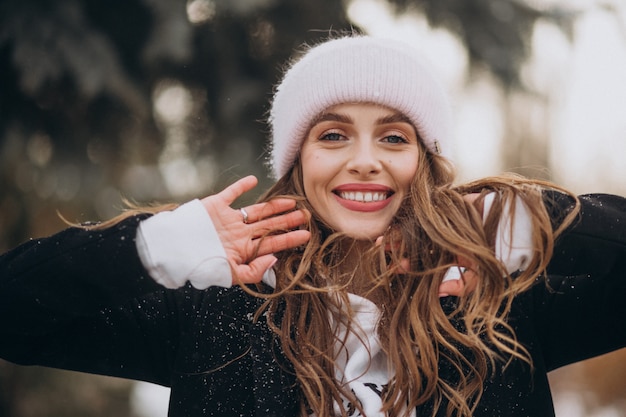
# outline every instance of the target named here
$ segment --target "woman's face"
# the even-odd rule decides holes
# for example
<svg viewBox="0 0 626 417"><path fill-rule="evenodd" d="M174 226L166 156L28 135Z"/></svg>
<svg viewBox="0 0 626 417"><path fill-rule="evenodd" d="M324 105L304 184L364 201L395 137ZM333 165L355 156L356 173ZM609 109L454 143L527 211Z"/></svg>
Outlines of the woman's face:
<svg viewBox="0 0 626 417"><path fill-rule="evenodd" d="M416 132L413 126L404 115L392 109L374 104L339 104L329 108L315 121L304 141L301 151L302 170L305 194L312 207L332 229L357 239L374 239L384 233L408 192L417 168L420 149Z"/></svg>

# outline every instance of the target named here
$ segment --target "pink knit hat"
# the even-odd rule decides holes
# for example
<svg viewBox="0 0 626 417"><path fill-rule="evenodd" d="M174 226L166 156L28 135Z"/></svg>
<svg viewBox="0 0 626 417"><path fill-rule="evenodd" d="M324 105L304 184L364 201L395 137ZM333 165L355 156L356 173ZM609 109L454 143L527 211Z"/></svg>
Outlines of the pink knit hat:
<svg viewBox="0 0 626 417"><path fill-rule="evenodd" d="M313 119L330 106L344 103L367 102L379 104L398 110L411 120L428 149L432 152L448 156L450 141L450 109L447 96L425 61L411 45L387 39L358 36L330 40L312 48L288 69L275 92L269 118L272 134L271 168L274 176L279 178L289 171L294 162Z"/></svg>

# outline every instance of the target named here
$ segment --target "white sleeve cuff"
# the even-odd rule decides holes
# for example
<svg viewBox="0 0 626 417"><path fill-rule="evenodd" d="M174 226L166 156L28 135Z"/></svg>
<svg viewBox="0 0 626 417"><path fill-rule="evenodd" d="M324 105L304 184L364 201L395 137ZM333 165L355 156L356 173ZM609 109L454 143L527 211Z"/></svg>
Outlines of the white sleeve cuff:
<svg viewBox="0 0 626 417"><path fill-rule="evenodd" d="M172 211L161 212L141 222L137 232L136 243L140 259L152 278L157 282L168 288L179 288L189 281L195 288L204 289L210 286L230 287L232 283L232 277L225 251L209 215L200 201L196 199L185 204Z"/></svg>

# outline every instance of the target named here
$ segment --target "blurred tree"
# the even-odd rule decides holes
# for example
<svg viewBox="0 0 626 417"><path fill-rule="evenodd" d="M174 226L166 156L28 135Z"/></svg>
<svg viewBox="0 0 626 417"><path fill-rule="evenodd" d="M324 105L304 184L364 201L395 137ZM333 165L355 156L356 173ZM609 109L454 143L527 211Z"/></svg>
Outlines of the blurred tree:
<svg viewBox="0 0 626 417"><path fill-rule="evenodd" d="M351 30L343 2L334 0L312 2L304 0L190 0L184 3L163 0L93 1L65 0L4 0L0 5L0 185L0 250L6 250L33 233L50 233L62 226L60 222L40 213L59 210L70 220L111 216L121 193L138 200L179 199L207 192L247 172L265 179L264 162L265 139L264 118L273 83L279 78L280 66L300 44L326 36L330 30ZM505 86L520 88L519 68L528 52L528 39L534 21L544 17L558 22L562 14L552 11L539 12L520 1L421 1L395 0L398 12L411 8L423 11L433 24L447 27L465 43L475 68L488 68ZM189 107L177 116L182 105Z"/></svg>
<svg viewBox="0 0 626 417"><path fill-rule="evenodd" d="M573 39L573 25L579 13L564 3L520 0L390 0L398 13L414 10L421 12L434 27L442 27L457 36L465 47L469 57L468 84L480 77L494 81L501 89L503 112L504 136L507 144L501 155L503 168L536 178L549 179L549 168L547 131L532 131L532 118L541 117L545 128L549 113L548 104L542 92L535 91L525 83L521 74L523 65L532 52L531 43L535 24L539 21L554 25L569 39ZM529 113L529 108L539 109Z"/></svg>
<svg viewBox="0 0 626 417"><path fill-rule="evenodd" d="M304 42L314 42L334 31L358 30L347 18L344 0L107 0L3 0L0 4L0 253L32 236L46 235L64 227L56 211L71 221L109 217L121 208L121 195L144 202L152 200L182 200L211 192L243 174L254 173L262 180L261 190L267 185L265 166L266 134L264 123L272 86L279 78L282 63ZM519 0L392 0L399 14L410 8L422 11L433 25L442 26L457 34L468 50L473 69L490 72L508 89L524 90L519 71L529 51L529 38L534 22L545 18L567 31L570 16L558 9L538 10ZM30 415L20 404L24 397L47 405L35 413L39 416L73 415L50 397L57 391L33 389L33 379L73 387L64 391L63 398L82 404L92 404L91 397L76 387L85 383L54 371L24 370L0 361L0 416L20 417ZM105 392L111 387L108 379L93 378L93 384ZM113 414L109 408L90 407L95 416ZM117 409L115 416L130 413Z"/></svg>
<svg viewBox="0 0 626 417"><path fill-rule="evenodd" d="M39 210L59 209L70 220L108 216L117 191L141 200L176 198L208 192L214 185L212 178L196 178L206 172L188 172L191 162L208 162L223 182L245 171L265 177L260 157L265 147L261 121L264 116L271 85L278 77L279 65L298 44L318 37L317 28L349 29L341 2L329 1L314 3L303 1L225 1L197 0L188 2L159 0L99 1L82 2L77 0L41 1L6 0L0 6L0 170L1 250L11 247L35 231L47 233L59 229L61 222L48 218L38 223ZM189 111L179 120L170 119L173 86L188 96ZM155 110L159 93L164 103ZM175 177L192 179L186 185ZM168 156L161 152L175 148Z"/></svg>
<svg viewBox="0 0 626 417"><path fill-rule="evenodd" d="M352 30L346 16L344 1L330 0L311 2L304 0L191 0L187 1L143 0L88 1L4 0L0 5L0 160L0 251L13 246L35 232L50 233L62 226L61 222L43 214L59 210L70 220L110 216L120 193L139 200L182 199L207 192L245 173L254 173L264 180L265 114L273 83L279 78L280 66L300 44L326 36L330 30ZM564 13L534 10L521 1L472 0L419 1L395 0L398 12L411 8L422 10L434 25L441 25L456 33L468 49L474 68L488 68L505 86L520 88L519 66L527 54L532 23L541 17L562 24ZM186 113L177 115L187 105Z"/></svg>

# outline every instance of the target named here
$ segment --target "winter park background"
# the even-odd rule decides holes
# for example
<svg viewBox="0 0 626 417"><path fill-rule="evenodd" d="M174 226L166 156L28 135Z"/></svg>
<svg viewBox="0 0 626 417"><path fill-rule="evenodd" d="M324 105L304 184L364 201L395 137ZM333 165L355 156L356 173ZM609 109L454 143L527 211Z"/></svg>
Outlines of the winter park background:
<svg viewBox="0 0 626 417"><path fill-rule="evenodd" d="M4 251L31 237L54 233L65 226L58 214L71 221L106 219L120 212L123 197L140 202L183 201L212 192L250 172L262 179L258 191L269 186L264 160L266 130L262 123L273 83L279 78L281 63L303 42L314 42L334 30L357 28L372 35L405 39L421 47L441 75L453 99L455 125L454 159L463 180L509 171L556 181L578 193L608 192L626 195L626 4L623 0L231 0L119 0L105 1L65 0L4 0L0 5L0 251ZM165 417L169 390L154 385L47 369L18 367L0 360L0 417L98 417L102 416ZM626 352L622 351L558 370L550 375L558 417L626 417Z"/></svg>

